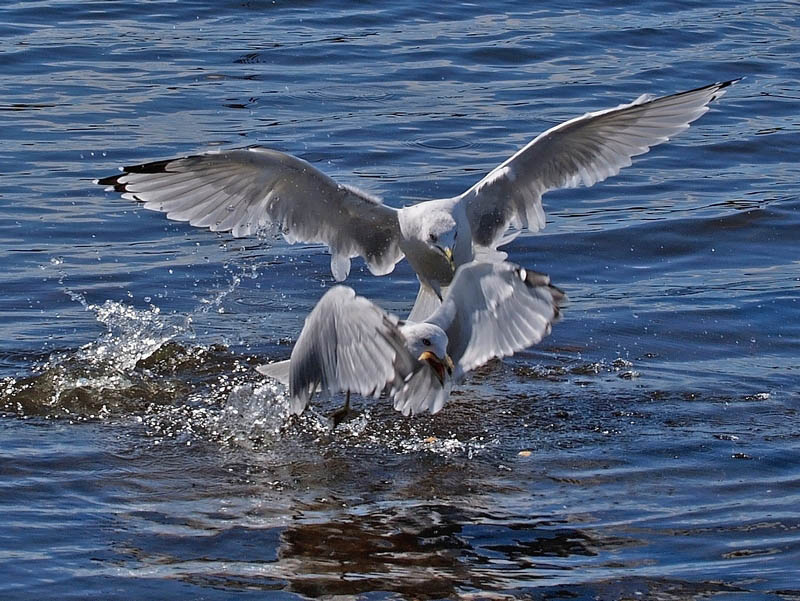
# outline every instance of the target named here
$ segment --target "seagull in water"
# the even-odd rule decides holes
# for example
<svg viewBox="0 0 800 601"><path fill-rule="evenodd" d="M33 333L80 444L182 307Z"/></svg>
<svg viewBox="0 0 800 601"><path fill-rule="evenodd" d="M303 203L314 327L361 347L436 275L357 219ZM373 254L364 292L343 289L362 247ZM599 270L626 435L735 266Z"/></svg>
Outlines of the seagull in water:
<svg viewBox="0 0 800 601"><path fill-rule="evenodd" d="M393 400L394 407L405 415L440 411L449 396L452 388L465 374L492 359L506 357L537 343L549 333L566 299L565 293L551 284L548 276L505 262L490 263L474 261L458 268L441 305L425 320L420 322L402 321L344 285L332 287L309 314L289 360L258 366L258 371L288 385L292 413L301 414L319 389L327 395L347 392L345 407L333 414L334 426L349 412L350 392L377 397L386 392Z"/></svg>
<svg viewBox="0 0 800 601"><path fill-rule="evenodd" d="M421 321L435 310L457 267L475 259L499 261L507 256L497 248L508 242L507 229L539 231L546 224L541 196L550 189L594 185L633 163L631 159L681 132L708 110L708 104L721 96L733 80L658 98L646 94L629 103L575 117L545 131L460 195L396 209L382 203L380 199L349 185L341 185L303 159L264 147L224 150L125 167L120 174L96 180L126 198L142 202L145 208L164 212L168 218L215 231L229 231L237 238L277 225L288 242L324 243L330 249L332 274L338 282L348 277L352 257L362 257L373 275L386 275L405 256L416 273L421 286L409 319Z"/></svg>

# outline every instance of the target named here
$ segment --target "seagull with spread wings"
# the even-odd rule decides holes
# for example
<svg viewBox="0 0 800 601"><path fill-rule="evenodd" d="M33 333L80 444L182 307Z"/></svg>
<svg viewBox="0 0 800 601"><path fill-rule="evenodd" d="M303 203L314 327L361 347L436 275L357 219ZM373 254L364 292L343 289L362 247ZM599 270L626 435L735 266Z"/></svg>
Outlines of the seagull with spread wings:
<svg viewBox="0 0 800 601"><path fill-rule="evenodd" d="M541 195L551 189L593 185L631 165L631 159L678 134L707 111L710 102L720 97L735 79L659 98L644 94L632 102L571 119L545 131L463 193L455 197L428 201L397 209L356 188L338 183L301 158L262 147L218 151L125 167L120 174L97 180L127 198L142 202L146 208L163 212L170 218L215 231L229 231L237 238L276 224L288 242L313 242L327 245L331 254L331 272L338 282L348 277L351 259L360 255L374 275L388 274L405 255L417 275L421 287L410 318L419 321L436 309L457 268L477 258L501 261L505 254L496 252L509 226L537 231L546 225Z"/></svg>
<svg viewBox="0 0 800 601"><path fill-rule="evenodd" d="M551 283L546 275L524 269L508 262L489 263L475 261L458 268L440 306L426 320L419 322L401 321L346 286L335 286L324 295L309 315L288 360L258 366L258 370L288 386L292 413L301 414L317 391L330 395L346 391L347 401L344 409L334 414L334 424L349 410L350 392L377 397L385 392L404 415L439 411L449 397L452 388L465 374L492 359L506 357L537 343L550 332L552 324L558 320L566 295Z"/></svg>

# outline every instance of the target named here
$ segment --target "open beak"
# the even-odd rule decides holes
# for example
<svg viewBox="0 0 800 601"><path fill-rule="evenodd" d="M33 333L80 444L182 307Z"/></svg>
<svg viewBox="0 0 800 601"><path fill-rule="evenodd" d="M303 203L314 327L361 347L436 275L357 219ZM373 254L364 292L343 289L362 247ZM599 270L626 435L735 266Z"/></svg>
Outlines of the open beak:
<svg viewBox="0 0 800 601"><path fill-rule="evenodd" d="M452 359L447 355L443 362L437 355L430 351L425 351L419 356L418 360L427 362L431 367L442 385L444 385L445 373L446 372L448 376L452 374L454 367Z"/></svg>

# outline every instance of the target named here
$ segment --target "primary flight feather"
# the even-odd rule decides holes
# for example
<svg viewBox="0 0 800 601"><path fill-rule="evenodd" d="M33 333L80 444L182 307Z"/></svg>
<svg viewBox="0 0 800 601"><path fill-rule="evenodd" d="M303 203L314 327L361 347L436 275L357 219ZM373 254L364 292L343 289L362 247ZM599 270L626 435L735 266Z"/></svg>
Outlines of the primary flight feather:
<svg viewBox="0 0 800 601"><path fill-rule="evenodd" d="M410 318L424 320L439 304L444 288L450 284L456 268L477 258L499 260L505 256L497 251L509 226L537 231L546 225L541 196L550 189L593 184L618 173L631 159L681 132L708 110L708 104L721 96L734 79L659 98L644 95L627 104L570 119L542 133L466 191L456 197L434 200L398 209L383 204L381 200L351 186L341 185L301 158L262 147L219 151L126 167L121 174L97 180L127 198L142 202L146 208L166 213L168 218L217 231L229 231L236 237L251 235L266 227L277 225L288 242L313 242L327 245L331 254L331 272L338 282L349 275L351 258L362 256L373 275L387 275L405 255L420 280L420 291Z"/></svg>

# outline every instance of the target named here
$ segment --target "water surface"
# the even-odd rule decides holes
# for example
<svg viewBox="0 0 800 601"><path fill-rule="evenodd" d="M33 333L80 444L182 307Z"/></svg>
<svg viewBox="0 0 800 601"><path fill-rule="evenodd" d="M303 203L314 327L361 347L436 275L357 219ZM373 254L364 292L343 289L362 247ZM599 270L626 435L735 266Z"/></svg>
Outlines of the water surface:
<svg viewBox="0 0 800 601"><path fill-rule="evenodd" d="M779 2L645 2L623 8L585 0L566 7L506 3L504 13L479 4L362 3L352 9L325 2L64 2L14 2L0 7L0 210L0 251L5 269L0 278L0 598L11 599L283 598L799 599L798 352L798 121L800 29L794 4ZM381 196L393 207L461 192L543 130L576 115L630 101L643 92L666 94L744 75L688 132L640 157L620 175L594 187L546 194L547 229L520 237L508 249L513 261L548 273L571 297L564 319L540 346L475 372L437 416L401 417L385 403L362 401L357 417L331 432L326 415L336 404L322 403L300 419L289 419L284 390L261 379L252 366L287 356L308 312L332 281L324 247L290 246L270 236L237 240L166 220L92 184L119 166L222 147L262 144L299 155L341 181ZM389 310L404 314L413 302L417 283L405 262L389 277L375 278L357 260L347 284Z"/></svg>

